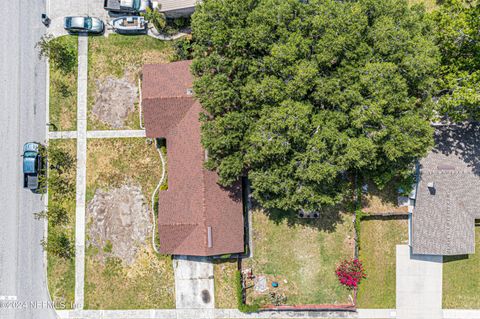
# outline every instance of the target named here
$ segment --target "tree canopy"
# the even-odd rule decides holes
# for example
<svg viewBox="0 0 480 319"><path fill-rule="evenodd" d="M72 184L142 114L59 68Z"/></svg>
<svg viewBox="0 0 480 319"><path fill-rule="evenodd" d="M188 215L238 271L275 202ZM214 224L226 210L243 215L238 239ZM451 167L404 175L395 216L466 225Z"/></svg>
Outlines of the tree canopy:
<svg viewBox="0 0 480 319"><path fill-rule="evenodd" d="M432 130L428 120L432 108L431 97L434 81L432 74L439 64L439 53L433 42L431 29L422 6L409 7L405 0L369 0L347 1L323 0L204 0L198 7L192 19L192 29L194 40L194 61L191 69L195 77L194 90L205 111L202 117L202 143L208 151L207 167L218 171L221 185L231 185L242 175L248 173L255 199L267 208L314 211L337 203L344 198L350 178L357 172L382 184L397 176L404 176L417 158L425 155L432 143Z"/></svg>
<svg viewBox="0 0 480 319"><path fill-rule="evenodd" d="M480 120L480 6L473 1L463 0L446 0L439 9L432 14L435 29L436 41L442 55L437 96L440 115L447 117L449 121Z"/></svg>

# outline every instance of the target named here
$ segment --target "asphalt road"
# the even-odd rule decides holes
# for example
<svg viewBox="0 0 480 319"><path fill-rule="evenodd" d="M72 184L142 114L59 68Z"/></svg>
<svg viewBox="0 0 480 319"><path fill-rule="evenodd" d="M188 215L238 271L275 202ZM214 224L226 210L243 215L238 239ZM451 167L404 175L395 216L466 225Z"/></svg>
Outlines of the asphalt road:
<svg viewBox="0 0 480 319"><path fill-rule="evenodd" d="M40 244L44 231L44 223L34 219L33 213L43 210L43 200L40 195L36 195L22 188L21 148L26 141L45 142L45 123L46 67L45 62L39 60L34 46L45 31L40 18L45 9L45 0L17 0L11 1L1 0L0 5L2 16L0 20L0 45L0 161L0 319L46 319L55 318L55 314L47 303L49 301L43 265L43 251Z"/></svg>

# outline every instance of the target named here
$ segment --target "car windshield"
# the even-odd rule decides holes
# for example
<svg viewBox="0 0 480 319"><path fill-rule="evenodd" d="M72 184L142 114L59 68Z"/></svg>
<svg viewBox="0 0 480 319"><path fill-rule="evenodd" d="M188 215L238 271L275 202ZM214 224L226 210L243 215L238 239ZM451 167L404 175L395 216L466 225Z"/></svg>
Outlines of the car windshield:
<svg viewBox="0 0 480 319"><path fill-rule="evenodd" d="M30 158L28 157L34 157L36 156L36 152L28 151L24 153L24 157Z"/></svg>
<svg viewBox="0 0 480 319"><path fill-rule="evenodd" d="M84 25L85 29L91 29L92 27L92 19L90 17L86 17L88 18L85 18Z"/></svg>
<svg viewBox="0 0 480 319"><path fill-rule="evenodd" d="M139 10L141 5L141 0L134 0L133 3L133 7L135 10Z"/></svg>

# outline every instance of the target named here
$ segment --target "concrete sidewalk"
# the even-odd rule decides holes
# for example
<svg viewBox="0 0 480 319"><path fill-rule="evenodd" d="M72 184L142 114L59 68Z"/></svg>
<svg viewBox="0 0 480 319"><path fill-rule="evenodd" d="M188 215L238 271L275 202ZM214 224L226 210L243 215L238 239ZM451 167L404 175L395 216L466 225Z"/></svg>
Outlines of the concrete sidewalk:
<svg viewBox="0 0 480 319"><path fill-rule="evenodd" d="M49 132L48 133L48 138L51 139L72 139L77 138L77 131L51 131Z"/></svg>
<svg viewBox="0 0 480 319"><path fill-rule="evenodd" d="M398 319L439 319L443 318L442 305L442 278L443 260L442 256L418 255L411 254L410 246L406 245L396 245L396 307Z"/></svg>
<svg viewBox="0 0 480 319"><path fill-rule="evenodd" d="M103 130L99 131L87 131L87 138L120 138L141 137L146 137L146 135L145 130Z"/></svg>
<svg viewBox="0 0 480 319"><path fill-rule="evenodd" d="M76 212L75 235L75 309L83 309L84 303L85 248L85 216L86 170L87 144L86 131L87 133L87 84L88 62L88 36L78 36L78 67L77 102L77 162L76 185Z"/></svg>
<svg viewBox="0 0 480 319"><path fill-rule="evenodd" d="M378 317L359 317L357 313L353 312L295 311L265 311L247 314L243 313L236 309L185 309L180 311L190 319L212 318L225 319L241 319L256 318L260 319L275 318L283 319L304 318L309 318L313 319L318 318L346 318L373 319ZM58 311L59 318L62 319L171 319L175 318L180 310L172 309L151 309L149 310L100 310ZM206 318L207 314L212 316Z"/></svg>
<svg viewBox="0 0 480 319"><path fill-rule="evenodd" d="M86 139L95 138L129 138L142 137L146 137L146 133L145 130L102 130L98 131L86 131ZM78 132L76 131L53 131L48 133L49 139L72 139L77 138Z"/></svg>

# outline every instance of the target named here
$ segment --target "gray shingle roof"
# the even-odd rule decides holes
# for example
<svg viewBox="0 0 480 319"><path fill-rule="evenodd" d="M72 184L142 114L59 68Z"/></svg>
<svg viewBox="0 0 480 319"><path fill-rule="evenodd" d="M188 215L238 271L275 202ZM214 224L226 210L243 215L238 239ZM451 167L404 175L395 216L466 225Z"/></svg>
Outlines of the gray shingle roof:
<svg viewBox="0 0 480 319"><path fill-rule="evenodd" d="M469 254L475 252L475 219L480 219L480 126L477 122L461 125L453 125L437 127L435 134L435 147L425 158L420 161L419 180L415 208L413 212L412 231L412 250L414 254L451 255ZM428 186L432 183L434 188Z"/></svg>

